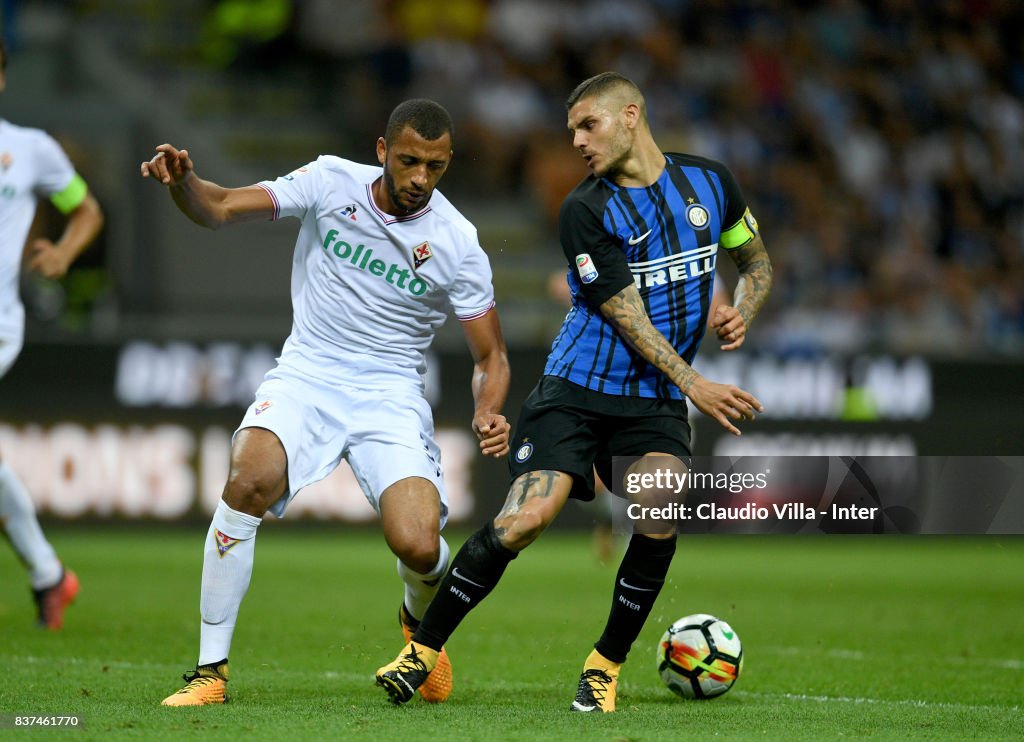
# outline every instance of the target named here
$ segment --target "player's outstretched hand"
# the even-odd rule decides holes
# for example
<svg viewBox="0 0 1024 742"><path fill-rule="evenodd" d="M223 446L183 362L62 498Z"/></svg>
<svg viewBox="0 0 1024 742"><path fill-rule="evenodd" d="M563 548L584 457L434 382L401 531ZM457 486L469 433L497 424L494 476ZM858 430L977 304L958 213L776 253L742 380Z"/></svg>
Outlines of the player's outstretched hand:
<svg viewBox="0 0 1024 742"><path fill-rule="evenodd" d="M730 420L754 420L757 412L763 412L763 406L753 395L735 386L715 383L699 377L686 392L688 397L701 412L717 420L722 426L735 435L741 435L739 429L734 426Z"/></svg>
<svg viewBox="0 0 1024 742"><path fill-rule="evenodd" d="M746 323L740 312L733 306L722 304L716 306L709 326L716 331L719 338L723 343L720 350L727 351L738 349L744 342L747 329Z"/></svg>
<svg viewBox="0 0 1024 742"><path fill-rule="evenodd" d="M509 451L509 434L511 426L503 415L493 413L479 414L473 420L472 427L480 442L480 447L482 454L496 458L504 457Z"/></svg>
<svg viewBox="0 0 1024 742"><path fill-rule="evenodd" d="M179 150L170 144L165 143L156 147L157 154L149 161L141 163L141 177L151 177L168 186L177 185L184 181L193 170L193 164L186 149Z"/></svg>

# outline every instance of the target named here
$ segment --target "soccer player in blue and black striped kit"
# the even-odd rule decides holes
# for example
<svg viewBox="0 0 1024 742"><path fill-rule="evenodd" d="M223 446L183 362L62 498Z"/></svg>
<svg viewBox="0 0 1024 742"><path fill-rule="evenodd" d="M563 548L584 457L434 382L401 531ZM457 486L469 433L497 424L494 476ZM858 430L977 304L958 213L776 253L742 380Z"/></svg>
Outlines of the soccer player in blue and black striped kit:
<svg viewBox="0 0 1024 742"><path fill-rule="evenodd" d="M612 456L637 457L636 470L660 466L685 471L690 454L686 399L738 436L734 421L751 420L763 408L756 398L739 388L705 380L690 365L709 324L728 351L739 347L771 287L771 265L755 222L733 176L723 164L698 156L662 152L650 133L642 92L627 78L609 71L582 82L566 101L573 142L593 172L566 197L560 213L560 240L568 262L573 305L554 343L543 376L523 406L510 454L511 488L501 513L464 543L409 644L393 662L377 671L377 681L396 704L409 700L432 670L439 651L465 615L489 594L510 562L548 526L569 498L593 499L593 468L606 483L612 483ZM634 532L616 576L611 611L603 633L585 662L572 710L613 712L618 674L661 589L675 550L675 526L668 520ZM738 266L739 278L732 305L721 305L709 319L715 263L721 247Z"/></svg>

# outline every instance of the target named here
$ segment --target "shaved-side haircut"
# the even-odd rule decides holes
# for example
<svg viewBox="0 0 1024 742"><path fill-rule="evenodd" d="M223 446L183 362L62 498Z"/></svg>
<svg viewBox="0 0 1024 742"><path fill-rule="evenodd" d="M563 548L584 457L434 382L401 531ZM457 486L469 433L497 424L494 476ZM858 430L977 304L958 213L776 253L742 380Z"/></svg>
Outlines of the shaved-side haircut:
<svg viewBox="0 0 1024 742"><path fill-rule="evenodd" d="M643 120L647 120L646 102L642 93L637 85L630 79L616 72L604 72L584 80L576 87L569 96L566 102L566 110L569 110L581 100L588 97L601 97L611 95L620 96L638 104Z"/></svg>

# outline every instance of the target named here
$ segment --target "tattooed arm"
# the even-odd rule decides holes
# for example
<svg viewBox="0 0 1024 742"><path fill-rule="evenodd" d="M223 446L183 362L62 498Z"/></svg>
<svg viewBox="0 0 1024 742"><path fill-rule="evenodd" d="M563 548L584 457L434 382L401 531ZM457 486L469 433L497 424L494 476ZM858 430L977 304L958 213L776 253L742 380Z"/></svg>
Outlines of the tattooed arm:
<svg viewBox="0 0 1024 742"><path fill-rule="evenodd" d="M741 247L725 250L737 266L739 273L739 279L734 295L733 305L719 305L711 319L710 326L715 329L720 339L726 343L721 346L722 350L735 350L743 344L748 328L766 300L772 284L772 266L761 236L757 233L751 241Z"/></svg>
<svg viewBox="0 0 1024 742"><path fill-rule="evenodd" d="M764 410L759 401L752 395L735 386L718 384L705 379L683 360L661 332L652 325L636 286L631 284L600 305L600 312L633 350L663 373L690 398L700 411L714 418L725 428L736 435L741 433L729 420L754 419L754 412Z"/></svg>

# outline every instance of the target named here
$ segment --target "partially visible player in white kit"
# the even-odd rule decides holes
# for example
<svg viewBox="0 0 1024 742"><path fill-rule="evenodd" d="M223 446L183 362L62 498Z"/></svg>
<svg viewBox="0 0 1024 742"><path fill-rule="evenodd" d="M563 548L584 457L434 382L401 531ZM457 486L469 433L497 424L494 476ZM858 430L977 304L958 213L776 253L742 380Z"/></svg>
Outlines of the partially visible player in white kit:
<svg viewBox="0 0 1024 742"><path fill-rule="evenodd" d="M36 239L29 247L28 268L48 278L60 278L100 231L104 220L101 209L57 142L44 131L17 126L0 118L0 378L10 369L22 349L24 332L24 311L18 288L24 250L39 198L48 198L67 218L65 229L56 243L44 238ZM33 504L23 485L8 465L0 461L0 520L15 551L28 569L41 627L56 630L62 628L64 609L73 601L79 590L78 577L70 570L66 570L40 528ZM0 92L4 90L7 53L5 46L0 41Z"/></svg>
<svg viewBox="0 0 1024 742"><path fill-rule="evenodd" d="M302 220L292 263L293 327L275 368L267 374L233 439L230 474L207 537L201 589L201 636L197 668L184 676L185 686L162 703L174 707L225 702L229 649L238 611L251 577L256 531L267 509L280 516L295 493L328 475L344 458L350 464L363 491L380 516L385 540L396 555L405 593L399 616L404 635L412 636L446 569L450 549L440 534L448 511L430 408L423 395L424 352L451 310L460 320L475 363L472 385L475 407L472 426L484 455L500 458L507 454L509 425L500 413L508 391L509 367L494 301L490 266L473 227L435 187L450 163L454 128L446 110L432 101L420 99L403 102L391 113L384 136L377 140L378 168L327 155L276 180L241 188L224 188L196 176L188 152L163 143L140 172L168 186L176 205L196 223L207 227L290 216ZM452 687L450 662L420 689L425 701L445 701Z"/></svg>

